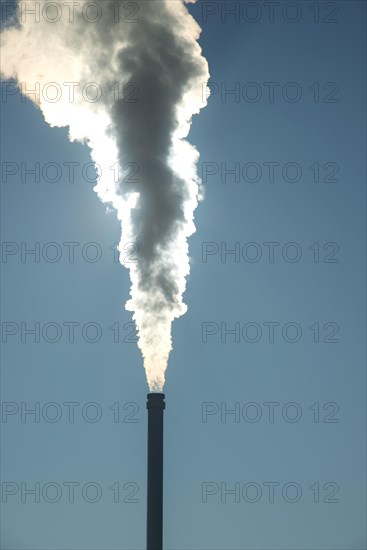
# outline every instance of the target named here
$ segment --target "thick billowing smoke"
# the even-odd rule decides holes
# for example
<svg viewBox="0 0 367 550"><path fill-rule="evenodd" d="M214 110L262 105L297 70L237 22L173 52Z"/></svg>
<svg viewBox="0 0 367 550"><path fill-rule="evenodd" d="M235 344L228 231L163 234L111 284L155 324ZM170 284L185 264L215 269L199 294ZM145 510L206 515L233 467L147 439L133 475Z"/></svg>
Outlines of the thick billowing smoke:
<svg viewBox="0 0 367 550"><path fill-rule="evenodd" d="M127 264L131 278L131 297L125 307L132 312L138 329L139 341L150 391L162 391L171 343L171 322L186 311L182 298L189 269L187 238L195 231L193 216L201 191L196 169L198 151L185 140L190 128L192 116L205 106L202 94L203 84L209 80L208 66L197 41L201 30L181 0L147 0L128 2L109 0L66 2L28 2L19 2L18 22L2 31L2 77L16 80L21 91L38 105L50 126L69 127L70 139L85 142L91 149L91 155L98 168L99 178L95 189L101 199L115 208L122 227L120 250L121 263L125 257L124 242L137 243L137 261Z"/></svg>

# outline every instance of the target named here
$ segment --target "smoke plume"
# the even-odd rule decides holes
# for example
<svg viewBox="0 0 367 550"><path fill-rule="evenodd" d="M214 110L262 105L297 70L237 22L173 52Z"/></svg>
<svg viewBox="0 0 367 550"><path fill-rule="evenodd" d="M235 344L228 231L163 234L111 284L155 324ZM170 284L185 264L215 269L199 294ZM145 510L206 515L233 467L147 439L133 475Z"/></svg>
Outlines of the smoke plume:
<svg viewBox="0 0 367 550"><path fill-rule="evenodd" d="M126 242L136 243L138 261L126 264L130 271L131 293L125 308L131 311L138 330L138 344L143 356L150 391L162 391L171 344L171 322L186 312L182 297L190 267L187 238L195 231L193 214L201 195L200 182L196 170L199 153L186 139L190 128L192 116L205 106L202 94L203 83L209 80L208 65L197 42L201 29L189 13L183 0L136 0L129 2L110 0L67 2L28 2L19 1L17 19L1 32L2 52L2 78L15 79L21 92L37 104L48 124L59 127L69 127L69 137L87 144L98 169L99 177L95 190L102 201L113 206L121 223L120 261L127 254L121 249Z"/></svg>

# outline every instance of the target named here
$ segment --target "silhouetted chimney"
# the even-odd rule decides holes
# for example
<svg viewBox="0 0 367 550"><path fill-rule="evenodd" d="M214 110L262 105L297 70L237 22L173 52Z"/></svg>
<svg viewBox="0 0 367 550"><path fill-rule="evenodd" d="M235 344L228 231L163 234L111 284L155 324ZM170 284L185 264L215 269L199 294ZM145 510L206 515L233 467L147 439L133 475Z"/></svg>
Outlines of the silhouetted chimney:
<svg viewBox="0 0 367 550"><path fill-rule="evenodd" d="M147 550L162 550L163 538L163 412L165 408L165 395L162 393L149 393L147 397L148 421L148 447L147 458L148 462L147 473Z"/></svg>

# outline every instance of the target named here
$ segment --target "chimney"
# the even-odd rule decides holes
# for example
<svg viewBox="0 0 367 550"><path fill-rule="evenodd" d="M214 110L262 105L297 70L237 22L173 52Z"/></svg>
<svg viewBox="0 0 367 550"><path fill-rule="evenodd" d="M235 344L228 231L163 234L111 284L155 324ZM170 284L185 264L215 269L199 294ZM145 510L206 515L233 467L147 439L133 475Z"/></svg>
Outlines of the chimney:
<svg viewBox="0 0 367 550"><path fill-rule="evenodd" d="M147 473L147 550L162 550L163 538L163 412L165 408L165 394L161 393L149 393L147 397L148 421L148 445L147 458L148 462Z"/></svg>

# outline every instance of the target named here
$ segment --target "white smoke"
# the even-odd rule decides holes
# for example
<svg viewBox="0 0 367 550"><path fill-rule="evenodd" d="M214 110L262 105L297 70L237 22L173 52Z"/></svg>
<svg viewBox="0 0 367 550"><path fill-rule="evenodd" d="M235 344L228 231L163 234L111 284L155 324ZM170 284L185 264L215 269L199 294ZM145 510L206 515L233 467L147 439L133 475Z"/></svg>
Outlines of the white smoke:
<svg viewBox="0 0 367 550"><path fill-rule="evenodd" d="M203 83L209 80L208 66L197 41L201 30L186 8L183 0L138 0L131 2L107 0L68 2L42 2L30 0L18 2L18 23L6 27L1 34L2 52L2 78L16 80L22 92L39 106L48 125L62 127L68 126L70 139L86 143L91 149L92 160L99 166L99 179L95 189L101 200L115 207L122 229L120 252L123 242L134 242L138 247L138 262L128 264L131 280L131 297L125 307L132 312L138 331L139 343L150 391L162 391L171 346L171 322L187 310L182 298L190 268L187 239L195 230L193 215L201 193L196 167L199 155L196 149L185 140L190 128L192 116L205 106L202 94Z"/></svg>

